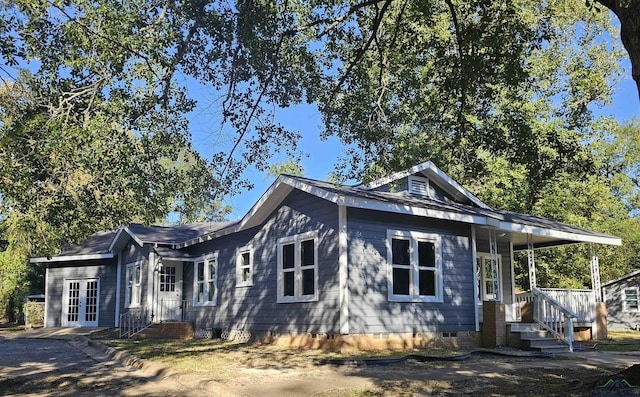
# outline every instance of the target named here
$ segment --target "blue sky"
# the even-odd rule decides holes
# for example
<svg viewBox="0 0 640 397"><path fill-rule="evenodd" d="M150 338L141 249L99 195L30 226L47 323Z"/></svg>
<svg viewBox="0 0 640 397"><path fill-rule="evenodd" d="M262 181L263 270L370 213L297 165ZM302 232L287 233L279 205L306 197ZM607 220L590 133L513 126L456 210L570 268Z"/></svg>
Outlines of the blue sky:
<svg viewBox="0 0 640 397"><path fill-rule="evenodd" d="M276 119L289 129L297 130L302 136L299 147L304 152L308 154L302 161L306 177L323 180L329 175L338 159L342 154L342 146L338 139L333 137L325 141L320 140L321 122L321 117L315 105L302 105L291 108L279 110L276 115ZM595 109L596 113L608 116L613 115L620 121L628 120L634 116L640 116L640 102L635 83L632 78L630 63L626 59L622 66L625 72L622 80L617 84L612 106L607 108ZM211 157L216 140L217 133L210 132L207 127L216 124L215 106L208 106L202 105L190 118L193 137L193 143L197 150L207 158ZM275 179L265 174L251 169L245 172L245 177L252 181L255 187L234 197L226 199L224 203L234 208L229 217L232 221L242 217L269 187ZM283 161L287 159L283 157L274 159L274 161Z"/></svg>

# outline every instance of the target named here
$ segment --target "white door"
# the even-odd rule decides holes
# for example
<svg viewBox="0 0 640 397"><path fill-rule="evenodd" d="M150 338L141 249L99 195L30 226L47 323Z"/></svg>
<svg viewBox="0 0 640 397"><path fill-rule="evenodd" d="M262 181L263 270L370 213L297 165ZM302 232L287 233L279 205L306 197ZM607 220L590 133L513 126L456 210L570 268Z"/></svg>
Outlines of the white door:
<svg viewBox="0 0 640 397"><path fill-rule="evenodd" d="M495 300L502 301L501 286L502 279L501 281L502 260L501 255L497 255L497 273L495 276L492 272L491 265L491 257L489 253L477 253L477 263L478 303L481 305L484 300ZM499 289L495 290L494 281L497 283Z"/></svg>
<svg viewBox="0 0 640 397"><path fill-rule="evenodd" d="M182 318L182 295L181 291L182 279L182 263L164 263L162 268L158 273L158 313L160 321L180 321Z"/></svg>
<svg viewBox="0 0 640 397"><path fill-rule="evenodd" d="M98 326L99 290L99 279L83 279L65 280L64 286L62 318L61 325L64 327L94 327Z"/></svg>

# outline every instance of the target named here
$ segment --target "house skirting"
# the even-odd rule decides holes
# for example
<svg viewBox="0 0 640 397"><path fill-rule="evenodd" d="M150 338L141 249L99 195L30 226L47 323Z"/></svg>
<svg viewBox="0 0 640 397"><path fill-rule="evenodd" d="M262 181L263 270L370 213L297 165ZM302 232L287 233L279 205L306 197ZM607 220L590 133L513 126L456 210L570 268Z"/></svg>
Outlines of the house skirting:
<svg viewBox="0 0 640 397"><path fill-rule="evenodd" d="M348 334L348 335L324 333L277 333L270 331L244 331L227 332L231 339L235 340L232 335L238 335L239 341L243 342L249 339L253 342L271 344L288 347L351 351L420 349L437 347L470 348L480 346L481 336L479 332L470 331L452 332L397 333ZM249 332L251 337L246 337Z"/></svg>

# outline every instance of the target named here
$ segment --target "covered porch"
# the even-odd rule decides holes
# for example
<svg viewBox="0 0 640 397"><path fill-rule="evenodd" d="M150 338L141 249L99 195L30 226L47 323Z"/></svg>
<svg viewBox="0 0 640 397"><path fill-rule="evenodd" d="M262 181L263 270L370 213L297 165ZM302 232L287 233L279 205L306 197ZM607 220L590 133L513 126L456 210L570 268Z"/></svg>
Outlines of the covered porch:
<svg viewBox="0 0 640 397"><path fill-rule="evenodd" d="M477 330L504 328L515 323L528 323L567 345L571 352L576 333L582 338L597 339L599 335L606 335L606 317L602 322L602 313L606 313L602 299L599 265L597 250L598 245L621 245L621 238L595 232L542 218L505 212L503 218L488 226L475 227L473 231L475 272L477 276L476 291L477 303ZM590 269L591 289L539 288L536 281L536 253L539 249L565 246L572 244L588 244L590 248ZM514 255L518 251L526 254L529 285L520 287L527 290L516 293ZM504 307L504 315L495 316L495 310L489 311L491 318L485 318L487 305ZM499 336L495 344L501 344Z"/></svg>

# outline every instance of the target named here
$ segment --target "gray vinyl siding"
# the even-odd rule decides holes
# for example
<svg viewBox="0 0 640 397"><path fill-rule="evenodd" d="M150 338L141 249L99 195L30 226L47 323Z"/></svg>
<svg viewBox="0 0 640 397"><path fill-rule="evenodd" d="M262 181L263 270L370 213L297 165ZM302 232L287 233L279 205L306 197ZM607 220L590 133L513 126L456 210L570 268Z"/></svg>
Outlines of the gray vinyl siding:
<svg viewBox="0 0 640 397"><path fill-rule="evenodd" d="M636 330L640 329L640 312L636 311L624 311L624 288L640 288L640 274L615 282L607 286L603 287L604 296L607 310L607 327L611 330Z"/></svg>
<svg viewBox="0 0 640 397"><path fill-rule="evenodd" d="M475 299L473 293L474 276L473 272L471 244L471 229L468 225L432 219L350 208L347 212L349 278L349 317L350 333L391 333L475 331ZM443 254L442 271L444 303L389 302L388 298L387 273L387 253L386 242L388 229L440 234Z"/></svg>
<svg viewBox="0 0 640 397"><path fill-rule="evenodd" d="M65 304L64 289L65 280L95 278L99 278L99 300L98 327L115 327L115 298L117 271L117 263L115 259L103 260L87 261L72 263L49 264L46 290L47 294L46 299L47 310L46 327L62 327L61 321L63 306Z"/></svg>
<svg viewBox="0 0 640 397"><path fill-rule="evenodd" d="M209 327L220 329L225 328L297 333L301 332L338 333L339 322L338 255L337 237L338 221L338 208L334 204L300 191L293 191L261 226L213 240L190 248L190 254L197 256L218 252L218 290L216 306L192 307L191 312L197 328ZM313 231L318 231L318 302L277 303L278 293L277 288L278 268L277 257L278 239ZM247 245L253 246L253 287L236 287L236 250ZM184 298L193 300L194 265L190 263L184 267Z"/></svg>

